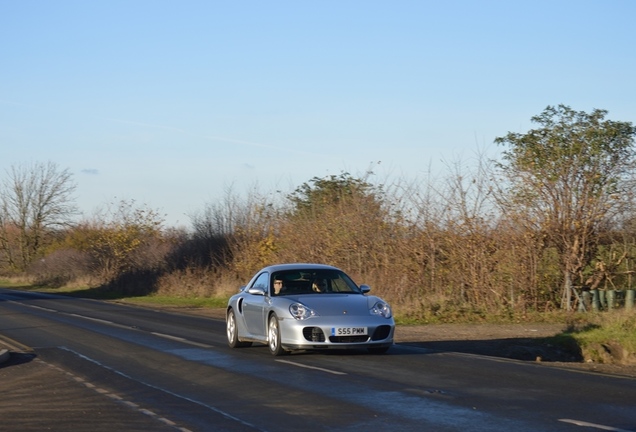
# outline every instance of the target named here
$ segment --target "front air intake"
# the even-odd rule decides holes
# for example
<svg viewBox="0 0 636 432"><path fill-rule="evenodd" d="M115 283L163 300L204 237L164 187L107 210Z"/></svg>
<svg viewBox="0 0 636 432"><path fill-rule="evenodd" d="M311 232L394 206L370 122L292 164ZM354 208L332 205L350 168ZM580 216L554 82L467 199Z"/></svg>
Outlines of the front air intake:
<svg viewBox="0 0 636 432"><path fill-rule="evenodd" d="M321 328L317 327L305 327L303 330L303 335L305 339L311 342L325 342L325 337L324 333Z"/></svg>

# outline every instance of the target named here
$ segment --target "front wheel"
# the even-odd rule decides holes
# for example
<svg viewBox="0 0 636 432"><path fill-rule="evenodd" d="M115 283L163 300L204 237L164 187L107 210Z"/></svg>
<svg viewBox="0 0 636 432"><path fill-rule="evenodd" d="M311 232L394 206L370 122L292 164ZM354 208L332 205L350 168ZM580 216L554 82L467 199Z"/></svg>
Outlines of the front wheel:
<svg viewBox="0 0 636 432"><path fill-rule="evenodd" d="M251 346L251 342L243 342L239 341L238 336L238 329L236 317L233 309L230 309L227 314L226 321L226 329L228 344L231 348L237 348Z"/></svg>
<svg viewBox="0 0 636 432"><path fill-rule="evenodd" d="M268 322L268 346L271 354L275 356L281 356L289 353L283 349L281 341L281 334L279 325L277 317L275 315L271 315Z"/></svg>

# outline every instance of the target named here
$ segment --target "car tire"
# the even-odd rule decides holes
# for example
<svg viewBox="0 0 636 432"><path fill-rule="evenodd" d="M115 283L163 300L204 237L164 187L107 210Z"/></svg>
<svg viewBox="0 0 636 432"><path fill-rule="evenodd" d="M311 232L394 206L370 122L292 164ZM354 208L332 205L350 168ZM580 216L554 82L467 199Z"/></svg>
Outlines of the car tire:
<svg viewBox="0 0 636 432"><path fill-rule="evenodd" d="M368 352L372 354L384 354L391 348L389 347L370 347L369 349L368 347Z"/></svg>
<svg viewBox="0 0 636 432"><path fill-rule="evenodd" d="M230 309L227 314L226 321L226 331L228 342L229 347L234 348L247 347L252 345L251 342L245 342L239 341L238 336L238 328L236 316L234 310Z"/></svg>
<svg viewBox="0 0 636 432"><path fill-rule="evenodd" d="M269 317L268 324L268 347L272 355L276 356L280 356L288 354L288 351L284 350L282 346L281 339L281 334L277 316L273 314Z"/></svg>

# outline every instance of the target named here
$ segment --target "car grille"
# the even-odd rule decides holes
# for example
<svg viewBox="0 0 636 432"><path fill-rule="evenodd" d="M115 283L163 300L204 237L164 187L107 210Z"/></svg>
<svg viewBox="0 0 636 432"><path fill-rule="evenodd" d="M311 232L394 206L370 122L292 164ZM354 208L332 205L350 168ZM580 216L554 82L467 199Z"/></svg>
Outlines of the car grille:
<svg viewBox="0 0 636 432"><path fill-rule="evenodd" d="M371 340L381 340L386 339L389 335L391 330L391 326L387 325L383 325L377 327L372 336Z"/></svg>
<svg viewBox="0 0 636 432"><path fill-rule="evenodd" d="M303 327L303 335L306 340L312 342L325 342L325 335L321 328L317 327ZM330 336L328 340L332 343L363 343L369 340L369 335L358 335L356 336ZM390 334L391 330L391 326L387 325L384 325L377 327L371 336L370 340L377 341L386 339Z"/></svg>
<svg viewBox="0 0 636 432"><path fill-rule="evenodd" d="M369 338L368 335L360 335L358 336L330 336L329 338L330 342L335 343L360 343L367 342Z"/></svg>
<svg viewBox="0 0 636 432"><path fill-rule="evenodd" d="M303 334L306 340L313 342L325 342L325 336L321 328L317 327L305 327L303 330Z"/></svg>

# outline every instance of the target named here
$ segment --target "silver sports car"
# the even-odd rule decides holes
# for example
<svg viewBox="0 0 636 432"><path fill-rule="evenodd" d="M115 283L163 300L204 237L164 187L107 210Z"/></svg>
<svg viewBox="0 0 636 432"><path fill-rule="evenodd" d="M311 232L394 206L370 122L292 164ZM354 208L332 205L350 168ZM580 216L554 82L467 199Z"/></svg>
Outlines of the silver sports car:
<svg viewBox="0 0 636 432"><path fill-rule="evenodd" d="M226 329L229 346L233 348L249 346L254 342L267 344L271 353L277 357L293 350L345 349L365 348L374 353L384 353L392 346L395 326L390 306L380 298L368 294L370 287L366 285L357 286L342 270L332 266L317 264L281 264L263 268L238 293L231 297L228 303L226 317Z"/></svg>

